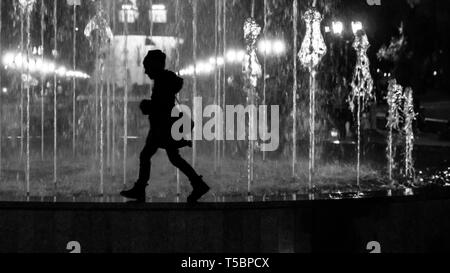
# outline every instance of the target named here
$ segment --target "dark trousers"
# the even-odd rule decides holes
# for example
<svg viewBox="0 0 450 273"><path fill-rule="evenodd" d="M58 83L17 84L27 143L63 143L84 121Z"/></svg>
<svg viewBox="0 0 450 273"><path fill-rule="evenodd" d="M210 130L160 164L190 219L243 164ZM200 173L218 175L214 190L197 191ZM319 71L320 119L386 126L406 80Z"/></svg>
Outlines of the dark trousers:
<svg viewBox="0 0 450 273"><path fill-rule="evenodd" d="M151 159L155 154L159 148L154 141L152 144L152 139L148 138L145 146L140 155L140 166L139 173L138 184L147 184L150 178L151 168ZM179 153L179 149L175 148L165 148L170 162L183 173L187 176L193 186L194 186L197 181L199 176L189 163L184 160Z"/></svg>

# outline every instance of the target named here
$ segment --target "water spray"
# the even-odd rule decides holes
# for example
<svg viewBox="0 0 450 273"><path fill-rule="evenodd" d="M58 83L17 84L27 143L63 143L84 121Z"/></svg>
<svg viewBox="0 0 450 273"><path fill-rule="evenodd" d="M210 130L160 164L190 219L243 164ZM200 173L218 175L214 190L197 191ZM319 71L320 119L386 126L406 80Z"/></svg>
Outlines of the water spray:
<svg viewBox="0 0 450 273"><path fill-rule="evenodd" d="M403 97L403 87L397 83L395 79L389 81L388 92L386 99L389 107L387 121L387 128L389 129L387 142L387 149L388 171L389 179L393 184L393 170L395 166L394 159L394 135L393 137L394 130L400 130L401 114L401 104Z"/></svg>
<svg viewBox="0 0 450 273"><path fill-rule="evenodd" d="M404 116L404 124L403 131L405 138L405 176L409 182L414 182L415 174L413 157L414 143L414 131L413 124L415 120L417 115L414 109L413 92L412 88L408 87L406 89L405 87L403 112Z"/></svg>
<svg viewBox="0 0 450 273"><path fill-rule="evenodd" d="M310 98L309 115L310 135L309 166L309 189L311 194L313 187L313 179L315 168L315 107L315 97L317 90L317 84L316 80L317 68L327 51L327 48L321 32L321 22L323 18L321 14L314 7L306 11L303 17L306 24L306 33L298 56L304 68L308 69L309 75L309 92Z"/></svg>
<svg viewBox="0 0 450 273"><path fill-rule="evenodd" d="M100 164L100 194L103 198L104 192L104 66L106 55L109 51L110 45L113 39L113 34L108 22L108 17L103 8L101 1L96 1L96 13L86 26L84 32L85 36L89 39L90 43L96 50L97 73L96 80L96 86L100 85L100 137L99 142L100 158L99 156ZM95 38L95 44L93 41L92 31L97 30L97 34ZM97 99L96 101L96 110L97 108ZM124 153L125 158L126 153ZM126 176L124 176L125 181Z"/></svg>
<svg viewBox="0 0 450 273"><path fill-rule="evenodd" d="M374 99L373 88L373 80L370 71L370 62L366 52L370 46L367 36L363 31L360 31L355 34L355 40L353 44L357 56L357 60L351 85L352 90L348 99L350 109L353 113L357 112L357 186L360 187L361 152L361 114Z"/></svg>
<svg viewBox="0 0 450 273"><path fill-rule="evenodd" d="M257 58L256 51L256 41L261 32L261 28L253 18L249 18L245 21L244 28L244 36L246 43L246 55L244 61L244 67L243 69L245 81L244 90L247 96L247 105L255 105L256 101L256 90L258 79L262 74L261 66ZM248 131L249 131L248 138L248 197L251 198L251 188L254 178L254 162L255 144L254 137L252 137L256 130L256 118L253 111L250 111Z"/></svg>

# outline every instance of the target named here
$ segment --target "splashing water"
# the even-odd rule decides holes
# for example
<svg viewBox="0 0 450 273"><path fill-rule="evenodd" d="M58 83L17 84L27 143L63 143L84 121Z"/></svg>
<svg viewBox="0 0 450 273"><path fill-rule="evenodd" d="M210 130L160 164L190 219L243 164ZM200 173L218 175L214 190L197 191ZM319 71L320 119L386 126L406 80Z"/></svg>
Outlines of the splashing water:
<svg viewBox="0 0 450 273"><path fill-rule="evenodd" d="M21 9L24 14L30 14L33 10L34 6L36 2L36 0L20 0L18 1Z"/></svg>
<svg viewBox="0 0 450 273"><path fill-rule="evenodd" d="M414 138L413 123L416 118L417 114L416 114L414 109L413 94L413 90L409 87L405 88L403 113L405 118L404 126L405 142L405 175L408 181L414 181L415 172L414 167L413 155L414 145Z"/></svg>
<svg viewBox="0 0 450 273"><path fill-rule="evenodd" d="M89 40L91 47L94 43L94 38L92 34L96 29L98 34L97 39L98 39L98 43L101 47L101 48L109 44L113 39L113 33L110 27L108 22L107 15L103 9L101 1L96 1L96 15L89 21L84 30L84 34Z"/></svg>
<svg viewBox="0 0 450 273"><path fill-rule="evenodd" d="M103 8L101 1L96 1L96 14L89 22L86 26L83 34L89 39L90 45L94 47L96 51L96 60L97 64L96 79L96 116L97 118L98 94L99 91L100 115L99 153L100 169L100 193L102 197L104 194L104 128L104 82L104 69L105 55L109 52L111 43L113 39L113 34L108 22L108 17ZM124 162L126 159L126 145L124 145L125 152L124 153ZM95 39L92 33L97 29ZM126 174L124 171L124 181L126 181ZM125 107L127 107L127 100L125 100ZM125 115L125 125L127 120ZM100 90L97 89L100 84ZM125 96L127 93L125 90ZM97 121L95 126L97 127Z"/></svg>
<svg viewBox="0 0 450 273"><path fill-rule="evenodd" d="M262 74L261 66L257 58L256 51L256 41L261 32L261 28L253 18L249 18L245 21L244 28L244 36L246 43L246 55L244 61L244 73L245 81L244 90L247 96L247 104L255 106L256 101L255 95L258 78L260 78ZM250 200L251 190L254 178L254 164L255 142L255 135L256 127L255 125L256 119L254 111L250 111L248 131L249 131L248 138L248 196Z"/></svg>
<svg viewBox="0 0 450 273"><path fill-rule="evenodd" d="M313 178L315 167L315 107L315 95L317 91L317 85L316 81L317 67L327 51L326 45L323 38L320 25L323 18L321 14L314 8L311 8L306 11L303 17L306 24L306 33L298 56L304 68L307 68L310 74L309 82L310 86L309 91L310 96L309 119L310 131L309 168L309 172L308 176L309 180L309 189L312 190L313 186Z"/></svg>
<svg viewBox="0 0 450 273"><path fill-rule="evenodd" d="M353 46L357 54L357 62L355 68L351 85L352 91L348 100L350 105L350 109L353 113L357 110L357 185L359 189L360 183L361 150L361 112L365 110L369 103L374 100L373 87L373 80L370 71L370 62L366 52L370 46L367 36L364 32L361 31L356 34ZM356 107L355 104L355 99L356 101Z"/></svg>
<svg viewBox="0 0 450 273"><path fill-rule="evenodd" d="M393 183L393 171L395 163L394 162L394 148L393 141L394 143L393 134L394 130L400 130L401 114L401 102L403 95L403 87L397 83L395 79L389 81L388 92L386 99L389 107L387 121L387 127L389 130L388 137L387 150L388 170L389 180Z"/></svg>

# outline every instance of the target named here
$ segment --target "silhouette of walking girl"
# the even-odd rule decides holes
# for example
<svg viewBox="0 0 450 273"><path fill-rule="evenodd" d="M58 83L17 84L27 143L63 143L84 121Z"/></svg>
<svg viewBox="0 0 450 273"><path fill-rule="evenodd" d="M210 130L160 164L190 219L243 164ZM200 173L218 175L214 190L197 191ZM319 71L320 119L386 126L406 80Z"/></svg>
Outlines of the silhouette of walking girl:
<svg viewBox="0 0 450 273"><path fill-rule="evenodd" d="M165 149L171 163L187 176L191 183L193 190L187 199L187 203L195 203L204 195L208 192L210 188L189 164L179 155L179 149L188 146L192 146L190 141L183 140L177 141L173 139L171 132L172 125L175 119L171 117L173 108L175 107L176 96L181 90L183 86L183 79L179 77L173 72L165 69L166 55L160 50L149 51L143 62L146 74L154 81L154 85L151 100L144 100L140 106L142 113L149 116L150 125L150 129L145 146L140 155L140 160L139 177L133 188L129 190L119 193L124 197L130 199L134 199L139 202L145 202L146 196L145 190L148 185L151 169L151 159L158 149Z"/></svg>

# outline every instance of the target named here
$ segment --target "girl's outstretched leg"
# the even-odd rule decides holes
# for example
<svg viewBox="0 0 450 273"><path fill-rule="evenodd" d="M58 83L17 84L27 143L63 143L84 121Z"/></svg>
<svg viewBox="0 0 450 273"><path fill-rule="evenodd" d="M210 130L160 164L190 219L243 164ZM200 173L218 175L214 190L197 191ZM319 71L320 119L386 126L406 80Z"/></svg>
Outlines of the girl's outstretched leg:
<svg viewBox="0 0 450 273"><path fill-rule="evenodd" d="M180 155L178 149L167 149L167 154L169 159L171 163L187 176L190 181L193 188L193 192L191 194L187 199L188 203L195 203L204 195L211 189L203 180L202 176L199 176L189 163L184 160Z"/></svg>

